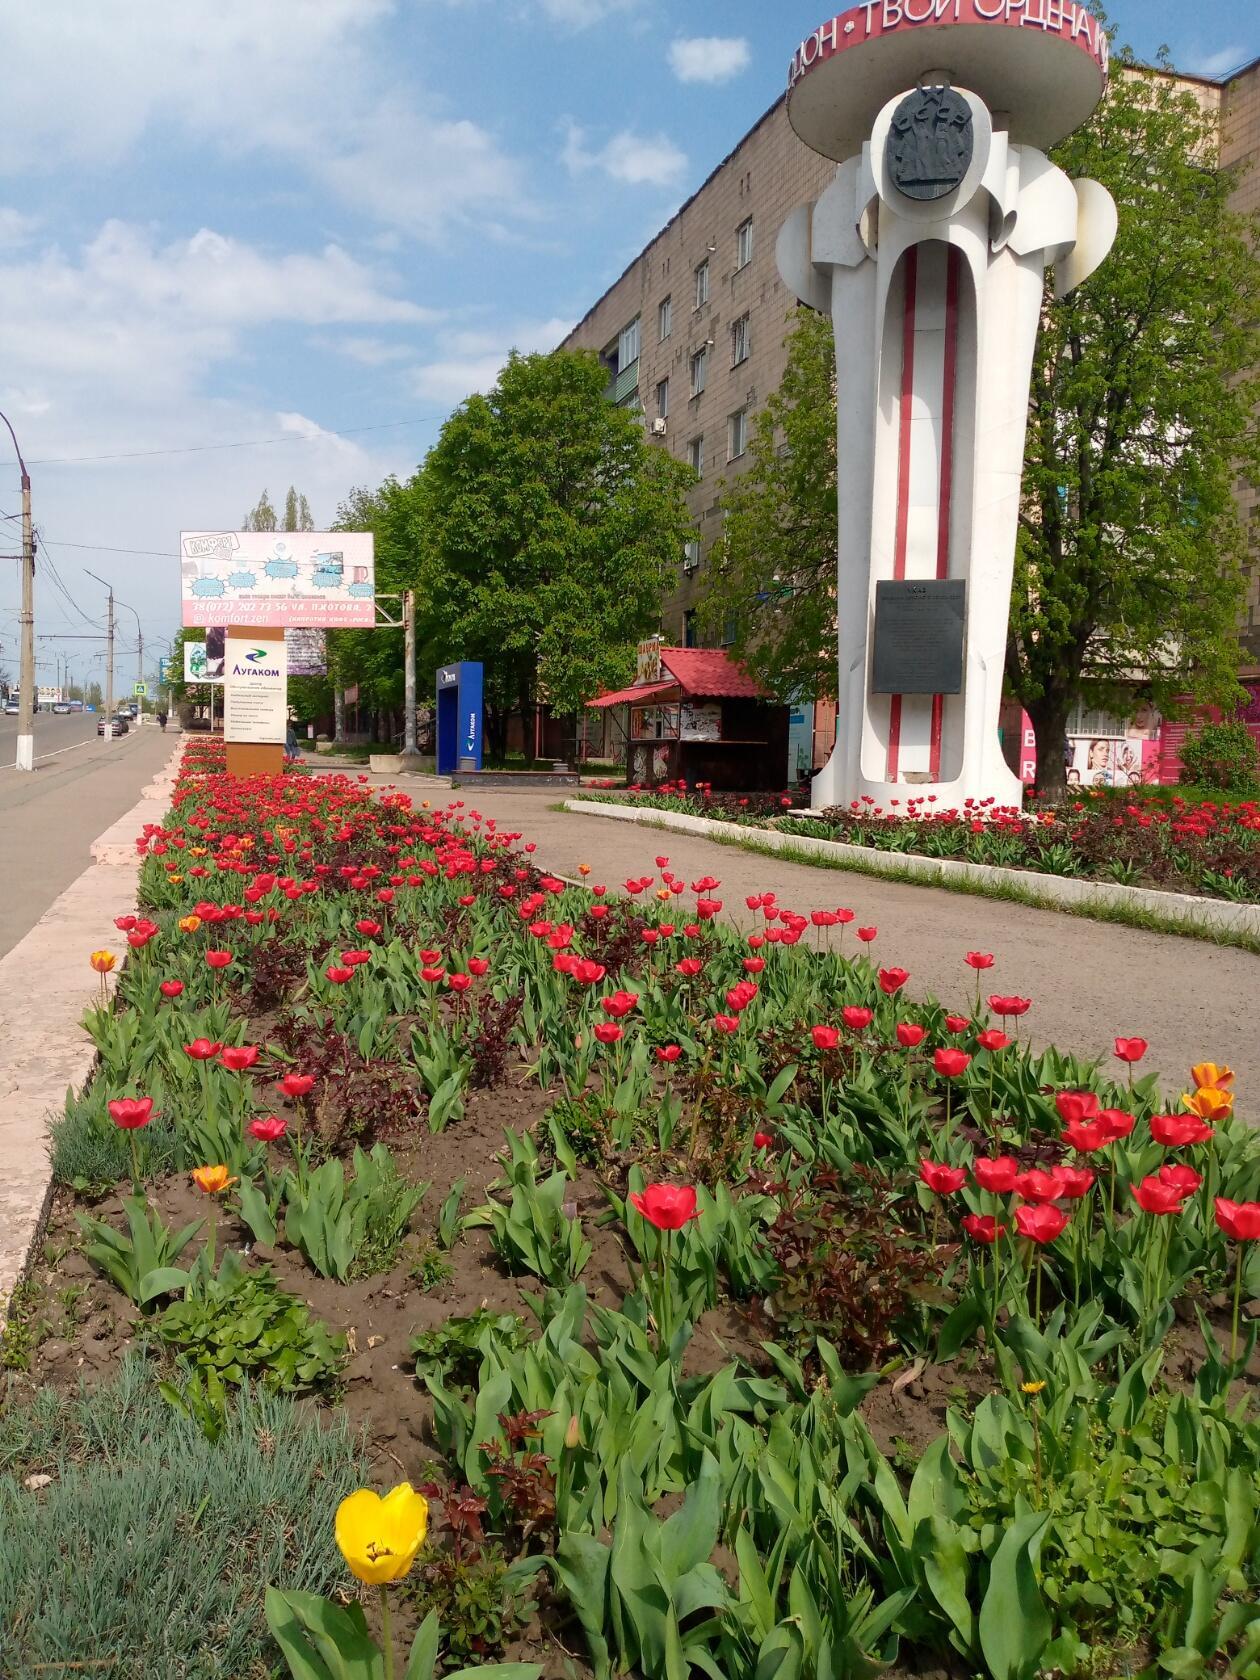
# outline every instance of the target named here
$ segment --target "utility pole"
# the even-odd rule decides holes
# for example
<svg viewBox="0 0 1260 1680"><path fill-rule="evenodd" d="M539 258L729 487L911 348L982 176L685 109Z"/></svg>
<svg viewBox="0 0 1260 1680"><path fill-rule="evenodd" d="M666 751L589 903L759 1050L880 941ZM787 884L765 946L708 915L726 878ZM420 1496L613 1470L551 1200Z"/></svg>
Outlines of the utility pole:
<svg viewBox="0 0 1260 1680"><path fill-rule="evenodd" d="M114 646L115 628L113 584L84 568L85 574L104 585L108 592L106 648L107 669L104 713L105 723L103 738L108 744L113 738L112 721L114 710Z"/></svg>
<svg viewBox="0 0 1260 1680"><path fill-rule="evenodd" d="M416 651L415 592L409 589L404 591L402 598L405 640L404 697L405 711L403 748L401 756L406 766L406 761L415 760L418 756L416 729Z"/></svg>
<svg viewBox="0 0 1260 1680"><path fill-rule="evenodd" d="M34 543L32 522L30 477L13 429L6 416L0 413L11 438L19 464L22 502L22 551L21 560L22 582L19 692L20 705L15 764L19 771L34 772L33 716L35 703L34 620Z"/></svg>
<svg viewBox="0 0 1260 1680"><path fill-rule="evenodd" d="M144 655L144 645L143 632L139 625L139 620L137 614L138 632L138 654L137 681L143 685L145 678ZM139 708L142 716L145 708L144 696L139 696Z"/></svg>

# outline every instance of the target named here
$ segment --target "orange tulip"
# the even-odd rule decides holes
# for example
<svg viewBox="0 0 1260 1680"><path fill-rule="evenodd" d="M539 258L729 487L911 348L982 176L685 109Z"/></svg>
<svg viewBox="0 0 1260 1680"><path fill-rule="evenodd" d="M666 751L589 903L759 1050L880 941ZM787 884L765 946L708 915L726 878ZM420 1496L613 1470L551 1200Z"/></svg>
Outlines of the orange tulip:
<svg viewBox="0 0 1260 1680"><path fill-rule="evenodd" d="M90 961L91 968L102 976L109 973L115 968L117 959L113 953L104 949L91 952Z"/></svg>
<svg viewBox="0 0 1260 1680"><path fill-rule="evenodd" d="M592 866L583 862L578 867L579 874L584 877L590 874Z"/></svg>
<svg viewBox="0 0 1260 1680"><path fill-rule="evenodd" d="M1203 1085L1192 1094L1184 1092L1182 1100L1184 1107L1204 1120L1218 1121L1229 1117L1234 1103L1232 1093L1214 1086Z"/></svg>
<svg viewBox="0 0 1260 1680"><path fill-rule="evenodd" d="M201 918L191 914L179 919L177 926L181 932L191 934L197 932L201 925Z"/></svg>
<svg viewBox="0 0 1260 1680"><path fill-rule="evenodd" d="M1212 1062L1204 1062L1193 1066L1190 1071L1196 1088L1210 1087L1218 1089L1222 1089L1231 1085L1235 1077L1233 1071L1227 1066L1219 1066Z"/></svg>
<svg viewBox="0 0 1260 1680"><path fill-rule="evenodd" d="M191 1172L192 1179L201 1190L209 1194L214 1194L224 1191L237 1181L235 1177L230 1175L227 1166L220 1164L201 1166Z"/></svg>

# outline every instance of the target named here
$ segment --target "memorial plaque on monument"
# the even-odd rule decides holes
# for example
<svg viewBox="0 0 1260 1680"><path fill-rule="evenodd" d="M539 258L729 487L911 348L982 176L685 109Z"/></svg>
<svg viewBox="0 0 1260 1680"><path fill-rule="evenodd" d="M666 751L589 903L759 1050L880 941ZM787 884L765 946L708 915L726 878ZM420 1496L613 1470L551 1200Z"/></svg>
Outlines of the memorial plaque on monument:
<svg viewBox="0 0 1260 1680"><path fill-rule="evenodd" d="M962 690L966 585L963 579L941 580L881 580L876 583L872 692L882 694L957 694Z"/></svg>

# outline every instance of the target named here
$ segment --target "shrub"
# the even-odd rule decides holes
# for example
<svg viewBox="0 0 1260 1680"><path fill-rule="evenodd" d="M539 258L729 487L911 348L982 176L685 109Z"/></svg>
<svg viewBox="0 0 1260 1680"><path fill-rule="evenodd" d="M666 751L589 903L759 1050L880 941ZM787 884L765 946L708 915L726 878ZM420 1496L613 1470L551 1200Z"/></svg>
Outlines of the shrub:
<svg viewBox="0 0 1260 1680"><path fill-rule="evenodd" d="M1241 719L1217 723L1204 723L1196 734L1186 737L1181 749L1182 781L1232 793L1249 793L1260 787L1260 751L1246 724Z"/></svg>
<svg viewBox="0 0 1260 1680"><path fill-rule="evenodd" d="M344 1584L345 1574L334 1540L332 1515L340 1499L369 1479L362 1447L343 1418L311 1419L294 1401L245 1393L230 1407L226 1429L215 1446L161 1398L142 1359L131 1357L112 1382L66 1395L44 1388L28 1403L0 1394L0 1674L64 1672L90 1662L115 1680L146 1680L176 1673L184 1680L231 1680L272 1671L274 1655L262 1610L267 1584L321 1592ZM29 1490L23 1482L37 1472L54 1478L43 1491Z"/></svg>

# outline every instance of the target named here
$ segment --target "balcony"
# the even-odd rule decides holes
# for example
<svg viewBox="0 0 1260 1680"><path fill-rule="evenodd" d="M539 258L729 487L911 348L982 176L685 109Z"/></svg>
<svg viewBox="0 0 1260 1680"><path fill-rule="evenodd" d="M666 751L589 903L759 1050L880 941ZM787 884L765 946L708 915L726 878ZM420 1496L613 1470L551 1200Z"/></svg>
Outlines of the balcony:
<svg viewBox="0 0 1260 1680"><path fill-rule="evenodd" d="M638 390L639 362L637 358L611 379L605 390L606 399L619 406Z"/></svg>

